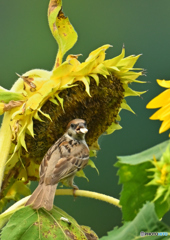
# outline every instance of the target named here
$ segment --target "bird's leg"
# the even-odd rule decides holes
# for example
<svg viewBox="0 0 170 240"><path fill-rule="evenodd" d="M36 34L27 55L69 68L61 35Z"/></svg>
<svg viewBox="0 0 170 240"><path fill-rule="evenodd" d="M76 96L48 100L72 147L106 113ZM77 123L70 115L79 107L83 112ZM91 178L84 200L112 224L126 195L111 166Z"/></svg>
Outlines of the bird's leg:
<svg viewBox="0 0 170 240"><path fill-rule="evenodd" d="M79 190L78 186L74 185L73 186L73 195L75 199L76 197L76 192L75 194L76 190Z"/></svg>
<svg viewBox="0 0 170 240"><path fill-rule="evenodd" d="M72 176L68 179L67 179L69 186L73 188L73 196L76 197L75 191L80 189L78 187L78 186L74 184L74 175Z"/></svg>

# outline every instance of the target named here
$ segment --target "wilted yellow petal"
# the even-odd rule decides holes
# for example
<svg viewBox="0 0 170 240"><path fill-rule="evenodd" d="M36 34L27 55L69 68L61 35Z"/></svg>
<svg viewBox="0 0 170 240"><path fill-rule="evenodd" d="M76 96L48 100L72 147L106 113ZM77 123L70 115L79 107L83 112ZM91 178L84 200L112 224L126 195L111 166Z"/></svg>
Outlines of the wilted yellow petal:
<svg viewBox="0 0 170 240"><path fill-rule="evenodd" d="M1 116L4 112L4 106L5 104L4 103L0 103L0 114Z"/></svg>
<svg viewBox="0 0 170 240"><path fill-rule="evenodd" d="M82 81L84 83L87 94L91 97L90 92L89 83L90 85L89 80L89 79L90 78L86 77L82 76L84 77L78 78L74 81Z"/></svg>
<svg viewBox="0 0 170 240"><path fill-rule="evenodd" d="M124 98L121 104L121 108L123 109L127 109L126 110L130 111L135 114L135 113L128 104L127 104L125 99Z"/></svg>
<svg viewBox="0 0 170 240"><path fill-rule="evenodd" d="M96 74L90 74L90 76L96 81L97 87L99 84L99 76Z"/></svg>
<svg viewBox="0 0 170 240"><path fill-rule="evenodd" d="M42 122L44 122L44 120L42 120L39 116L37 110L34 115L34 118L39 121Z"/></svg>
<svg viewBox="0 0 170 240"><path fill-rule="evenodd" d="M122 128L119 124L120 123L114 123L114 121L110 127L109 125L109 127L106 131L107 134L112 134L114 131Z"/></svg>
<svg viewBox="0 0 170 240"><path fill-rule="evenodd" d="M39 112L51 121L52 121L52 120L49 114L47 114L42 111L40 110L42 109L38 109Z"/></svg>
<svg viewBox="0 0 170 240"><path fill-rule="evenodd" d="M107 67L112 67L117 65L121 59L123 59L125 55L125 49L123 46L121 54L117 56L114 58L107 60L105 60L103 64Z"/></svg>
<svg viewBox="0 0 170 240"><path fill-rule="evenodd" d="M25 133L21 133L23 134L20 134L19 139L21 146L24 147L25 150L28 151L26 146L25 139Z"/></svg>
<svg viewBox="0 0 170 240"><path fill-rule="evenodd" d="M58 100L61 105L61 106L64 112L64 107L63 102L64 102L63 98L59 97L59 95L57 93L55 96Z"/></svg>
<svg viewBox="0 0 170 240"><path fill-rule="evenodd" d="M31 118L30 121L28 125L27 126L27 130L28 130L30 135L33 137L34 137L33 124L33 122Z"/></svg>
<svg viewBox="0 0 170 240"><path fill-rule="evenodd" d="M105 76L105 77L110 74L107 69L104 65L105 64L100 63L102 64L100 64L94 69L92 73L100 74Z"/></svg>
<svg viewBox="0 0 170 240"><path fill-rule="evenodd" d="M109 71L114 73L115 72L120 72L120 69L114 66L110 67L107 67L107 68Z"/></svg>
<svg viewBox="0 0 170 240"><path fill-rule="evenodd" d="M52 72L51 80L55 80L56 82L56 80L61 78L62 77L69 75L77 65L76 63L76 66L72 64L75 62L73 60L72 63L71 65L70 61L67 61L63 63L57 68ZM75 58L74 60L77 61Z"/></svg>
<svg viewBox="0 0 170 240"><path fill-rule="evenodd" d="M135 56L134 55L130 56L127 57L121 60L120 61L117 65L119 68L119 66L121 67L125 67L125 68L120 70L123 72L127 72L129 69L133 68L134 65L138 59L141 55L142 54Z"/></svg>
<svg viewBox="0 0 170 240"><path fill-rule="evenodd" d="M88 62L89 61L93 61L98 58L101 53L102 55L102 60L103 58L102 62L104 60L103 56L104 57L103 53L110 47L113 47L111 45L107 44L105 45L104 45L91 52L88 57L85 61Z"/></svg>
<svg viewBox="0 0 170 240"><path fill-rule="evenodd" d="M68 76L61 78L59 90L60 88L60 90L70 87L70 85L72 85L74 81L75 76L74 78L74 76Z"/></svg>
<svg viewBox="0 0 170 240"><path fill-rule="evenodd" d="M119 73L119 76L121 76L121 79L129 79L134 80L143 74L142 70L141 72L136 72L130 71L128 72L121 74L123 73ZM143 81L139 81L137 82L146 83Z"/></svg>
<svg viewBox="0 0 170 240"><path fill-rule="evenodd" d="M43 99L42 95L41 95L37 93L35 94L29 98L26 104L26 111L27 113L30 112L30 108L32 110L34 110L38 109L39 106L42 99Z"/></svg>
<svg viewBox="0 0 170 240"><path fill-rule="evenodd" d="M92 72L92 68L93 69L95 65L95 61L87 61L89 62L84 62L79 65L76 69L77 70L73 72L71 76L84 76L88 75Z"/></svg>
<svg viewBox="0 0 170 240"><path fill-rule="evenodd" d="M128 85L124 85L124 91L125 89L124 95L125 97L130 96L140 96L140 95L145 93L146 91L141 92L135 91L128 87Z"/></svg>

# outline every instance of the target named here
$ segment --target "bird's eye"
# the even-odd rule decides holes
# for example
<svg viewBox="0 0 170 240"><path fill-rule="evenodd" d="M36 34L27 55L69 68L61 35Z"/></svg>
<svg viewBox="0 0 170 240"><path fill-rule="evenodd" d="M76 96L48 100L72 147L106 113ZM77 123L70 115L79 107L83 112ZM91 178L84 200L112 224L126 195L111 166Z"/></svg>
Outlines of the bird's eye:
<svg viewBox="0 0 170 240"><path fill-rule="evenodd" d="M71 128L75 128L75 124L71 124Z"/></svg>
<svg viewBox="0 0 170 240"><path fill-rule="evenodd" d="M84 126L87 127L87 123L85 122L84 121Z"/></svg>

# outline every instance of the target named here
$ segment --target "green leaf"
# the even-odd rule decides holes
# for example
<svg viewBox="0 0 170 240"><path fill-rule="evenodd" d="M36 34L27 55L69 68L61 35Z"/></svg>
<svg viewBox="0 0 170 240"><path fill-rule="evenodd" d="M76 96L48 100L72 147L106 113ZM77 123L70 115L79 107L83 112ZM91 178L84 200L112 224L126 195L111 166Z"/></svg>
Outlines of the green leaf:
<svg viewBox="0 0 170 240"><path fill-rule="evenodd" d="M152 175L153 173L148 172L145 170L153 166L152 165L151 162L147 162L140 164L136 165L124 164L119 164L120 168L118 172L119 178L119 183L123 183L123 188L121 194L120 200L120 204L122 207L123 219L126 221L130 221L134 219L134 218L137 214L139 210L143 205L146 201L151 201L154 199L157 187L155 186L146 186L146 185L150 180L148 177ZM118 166L118 164L115 165Z"/></svg>
<svg viewBox="0 0 170 240"><path fill-rule="evenodd" d="M82 169L76 172L76 174L77 177L82 177L85 178L89 183L89 180L86 176L83 170Z"/></svg>
<svg viewBox="0 0 170 240"><path fill-rule="evenodd" d="M134 115L135 113L128 104L127 104L125 99L123 99L121 104L121 108L124 109L125 109L132 112Z"/></svg>
<svg viewBox="0 0 170 240"><path fill-rule="evenodd" d="M120 123L116 123L114 121L111 125L111 127L110 125L106 131L107 134L111 134L116 130L118 130L122 128L119 124Z"/></svg>
<svg viewBox="0 0 170 240"><path fill-rule="evenodd" d="M123 188L121 194L120 200L120 204L122 208L123 217L125 221L129 221L134 219L140 209L146 201L153 201L155 198L158 186L152 185L147 185L150 181L150 180L154 173L150 171L146 171L154 166L150 161L155 155L156 159L160 159L168 144L169 144L169 140L140 153L129 156L118 157L119 161L114 165L119 167L118 173L119 177L119 183L123 184ZM164 202L160 198L155 201L156 210L158 217L162 217L169 209L169 199Z"/></svg>
<svg viewBox="0 0 170 240"><path fill-rule="evenodd" d="M132 222L126 222L122 227L118 228L114 228L114 230L110 231L106 237L102 237L101 240L114 240L112 239L121 240L125 239L128 240L134 240L138 239L153 240L158 239L165 240L170 238L168 237L164 236L147 236L143 237L139 235L142 231L146 233L154 232L152 233L159 232L170 233L170 227L169 227L159 220L155 212L154 205L153 203L146 203Z"/></svg>
<svg viewBox="0 0 170 240"><path fill-rule="evenodd" d="M162 155L165 151L167 147L170 142L170 140L166 140L168 141L164 141L164 142L157 145L142 152L135 154L127 156L118 156L119 161L122 163L134 165L142 163L147 161L153 159L153 155L154 157L155 155L156 159L160 159Z"/></svg>
<svg viewBox="0 0 170 240"><path fill-rule="evenodd" d="M87 227L84 230L84 226L82 227L70 216L66 213L60 209L54 206L54 208L49 212L44 209L34 210L28 206L19 210L13 214L9 221L2 231L1 240L19 240L17 239L23 240L27 239L28 240L35 240L39 239L43 240L47 239L49 240L58 239L62 240L75 239L79 239L86 240L89 233L94 239L98 239L97 235Z"/></svg>
<svg viewBox="0 0 170 240"><path fill-rule="evenodd" d="M63 12L62 11L62 1L60 0L50 0L48 11L48 19L50 28L53 35L57 42L59 47L56 62L55 67L57 67L62 63L62 59L65 53L70 49L71 49L77 40L78 37L76 32L70 22L68 18L69 17L65 17Z"/></svg>
<svg viewBox="0 0 170 240"><path fill-rule="evenodd" d="M16 93L8 90L2 87L0 87L0 102L8 103L13 100L13 101L17 101L25 99L24 98L24 96L20 93Z"/></svg>
<svg viewBox="0 0 170 240"><path fill-rule="evenodd" d="M96 166L92 160L90 158L88 161L88 164L86 164L95 169L96 169L96 170L99 176L99 172Z"/></svg>

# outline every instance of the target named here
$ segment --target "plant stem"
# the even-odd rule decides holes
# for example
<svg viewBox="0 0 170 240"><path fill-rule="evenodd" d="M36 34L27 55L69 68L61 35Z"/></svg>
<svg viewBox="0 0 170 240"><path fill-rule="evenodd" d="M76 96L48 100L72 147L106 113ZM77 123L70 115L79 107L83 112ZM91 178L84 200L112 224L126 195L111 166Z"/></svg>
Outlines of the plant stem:
<svg viewBox="0 0 170 240"><path fill-rule="evenodd" d="M95 199L107 202L116 206L120 208L122 207L119 204L119 200L110 196L108 196L104 194L88 191L82 190L75 190L74 194L73 194L73 190L71 189L57 189L56 191L56 195L72 195L84 197L94 198Z"/></svg>
<svg viewBox="0 0 170 240"><path fill-rule="evenodd" d="M10 128L10 112L6 112L4 115L3 121L2 124L0 131L0 151L1 155L0 164L0 192L1 190L2 182L4 174L5 164L8 157L9 151L10 151L11 141L12 134Z"/></svg>
<svg viewBox="0 0 170 240"><path fill-rule="evenodd" d="M107 202L116 206L120 208L122 207L119 204L119 200L110 196L107 196L107 195L94 192L81 190L75 190L73 195L73 191L72 189L57 189L56 191L56 195L72 195L84 197L94 198L95 199ZM12 214L16 211L22 208L28 200L30 196L28 196L20 200L14 204L3 213L0 216L0 229L4 226L9 219Z"/></svg>

